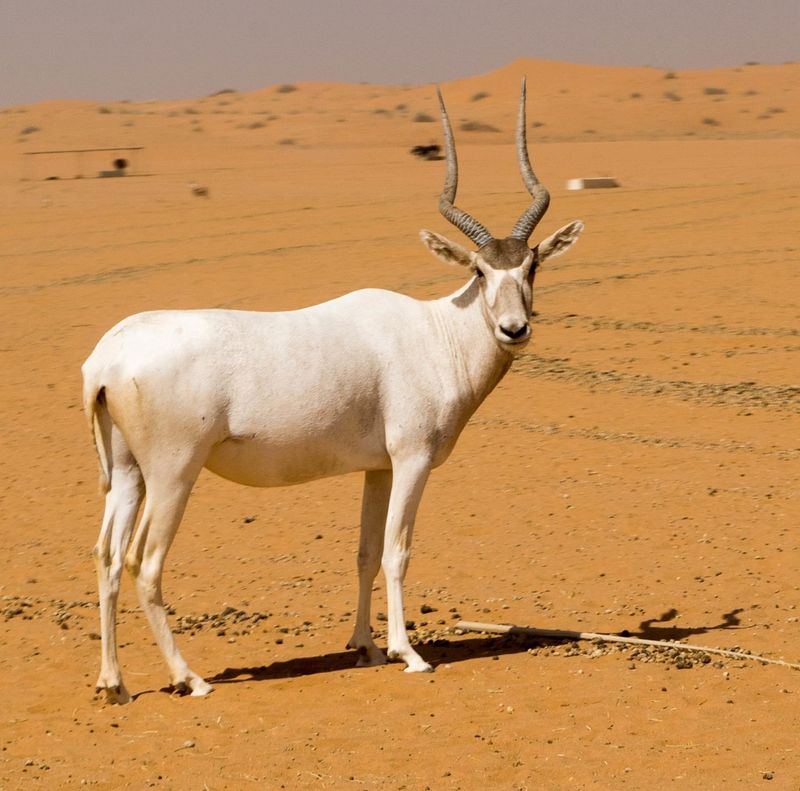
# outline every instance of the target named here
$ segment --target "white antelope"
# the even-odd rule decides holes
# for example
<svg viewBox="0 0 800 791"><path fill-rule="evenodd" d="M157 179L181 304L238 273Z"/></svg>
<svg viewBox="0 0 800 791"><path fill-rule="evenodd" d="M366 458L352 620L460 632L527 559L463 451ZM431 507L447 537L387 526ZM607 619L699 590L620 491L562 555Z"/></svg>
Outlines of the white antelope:
<svg viewBox="0 0 800 791"><path fill-rule="evenodd" d="M190 669L175 643L162 600L162 568L197 476L203 467L234 482L259 487L283 486L356 471L365 471L358 560L359 592L355 629L347 646L358 651L358 665L378 665L387 660L370 635L371 586L381 565L385 574L388 603L388 658L405 661L407 672L432 670L411 646L405 628L402 585L409 559L415 516L430 470L445 462L465 424L509 368L514 357L529 341L533 280L539 263L568 249L584 228L574 221L531 249L526 242L547 208L550 197L531 169L526 144L525 85L523 80L517 128L517 150L522 178L533 199L507 238L495 239L478 221L453 205L457 187L457 161L451 126L439 94L447 157L445 185L439 203L440 212L479 248L473 252L432 231L420 231L422 242L440 259L469 269L470 281L447 297L426 302L383 290L360 290L316 306L289 312L247 312L228 310L158 311L131 316L108 331L83 366L84 404L99 457L106 510L94 554L99 586L102 653L98 687L114 703L130 700L121 678L116 646L116 606L123 563L134 579L140 603L166 661L174 688L196 696L208 694L212 686ZM133 529L142 499L146 502L135 533Z"/></svg>

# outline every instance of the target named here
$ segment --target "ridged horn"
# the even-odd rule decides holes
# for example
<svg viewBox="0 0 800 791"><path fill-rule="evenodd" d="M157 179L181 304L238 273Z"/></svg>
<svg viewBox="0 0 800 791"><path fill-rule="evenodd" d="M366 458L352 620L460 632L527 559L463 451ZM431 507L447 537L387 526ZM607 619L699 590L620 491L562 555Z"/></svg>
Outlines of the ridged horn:
<svg viewBox="0 0 800 791"><path fill-rule="evenodd" d="M527 189L533 198L533 202L517 221L510 235L511 238L527 241L549 206L550 198L548 191L538 180L531 166L527 148L526 133L526 81L523 77L519 109L516 142L518 158L521 175Z"/></svg>
<svg viewBox="0 0 800 791"><path fill-rule="evenodd" d="M444 132L446 155L446 170L445 183L439 201L439 210L446 219L455 226L480 248L494 238L487 229L469 214L454 205L458 181L458 166L453 135L449 119L440 90L437 85L437 92Z"/></svg>

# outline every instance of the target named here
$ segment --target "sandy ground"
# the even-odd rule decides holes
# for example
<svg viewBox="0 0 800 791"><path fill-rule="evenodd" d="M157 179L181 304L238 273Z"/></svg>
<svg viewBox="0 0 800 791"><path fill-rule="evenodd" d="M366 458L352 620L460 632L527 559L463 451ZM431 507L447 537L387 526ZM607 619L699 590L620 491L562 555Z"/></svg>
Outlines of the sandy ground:
<svg viewBox="0 0 800 791"><path fill-rule="evenodd" d="M439 126L414 118L436 112L431 87L304 85L181 101L136 104L55 102L0 111L0 269L3 452L0 456L0 605L5 617L1 662L0 788L324 789L503 789L800 787L800 675L788 668L694 656L690 668L668 656L561 643L524 643L450 632L458 618L672 639L800 661L797 500L800 198L800 66L749 66L722 71L677 73L517 61L499 72L446 85L463 167L459 202L501 236L526 205L511 146L518 77L528 71L533 161L554 197L537 239L574 217L587 222L581 243L538 277L534 342L467 427L451 459L431 477L421 509L406 591L420 652L437 666L434 675L405 675L396 664L358 671L344 646L352 630L360 475L275 490L245 489L203 473L168 561L164 587L188 660L216 686L206 700L176 697L126 578L121 599L121 658L134 703L115 708L92 696L100 656L94 574L89 554L101 516L95 461L80 405L79 367L105 329L127 314L146 309L216 306L269 310L305 306L363 286L379 286L430 299L456 289L461 275L432 259L416 241L421 226L459 237L435 210L444 167L410 157L409 146L439 140ZM22 156L38 149L146 145L132 160L136 178L67 180L106 168L112 154ZM623 186L615 191L566 192L566 178L613 174ZM461 131L463 121L481 122L499 131ZM378 578L374 608L385 611L383 584ZM208 198L193 196L190 181L208 187Z"/></svg>

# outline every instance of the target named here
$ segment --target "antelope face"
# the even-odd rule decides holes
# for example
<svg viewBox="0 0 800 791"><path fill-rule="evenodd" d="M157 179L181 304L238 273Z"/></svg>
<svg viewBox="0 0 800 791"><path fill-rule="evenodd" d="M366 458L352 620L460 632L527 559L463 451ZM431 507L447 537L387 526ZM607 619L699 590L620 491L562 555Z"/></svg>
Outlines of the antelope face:
<svg viewBox="0 0 800 791"><path fill-rule="evenodd" d="M529 249L527 244L515 239L491 240L475 254L472 267L481 291L484 316L498 343L508 348L520 348L528 343L531 333L529 323L532 312L532 287L536 266L536 251Z"/></svg>
<svg viewBox="0 0 800 791"><path fill-rule="evenodd" d="M577 239L583 228L583 223L576 221L565 226L533 248L529 248L526 242L513 238L491 240L476 251L471 251L435 232L424 230L420 232L421 239L431 252L443 261L468 267L473 273L482 304L483 315L498 344L508 351L520 351L531 338L530 322L533 308L533 284L536 272L542 262L566 251Z"/></svg>
<svg viewBox="0 0 800 791"><path fill-rule="evenodd" d="M534 200L519 218L508 237L496 240L483 225L470 215L454 205L458 179L456 151L451 127L441 94L437 90L445 138L446 162L445 184L439 202L439 208L444 217L476 244L478 251L470 251L438 234L428 231L421 231L421 238L433 253L447 262L468 266L474 273L480 292L484 316L497 342L505 349L514 351L522 348L530 338L529 320L532 314L532 287L536 269L547 258L565 252L575 241L584 227L580 220L570 223L532 249L528 245L528 239L549 206L549 193L536 177L532 169L527 151L525 106L526 88L523 79L518 118L516 144L520 170L525 185Z"/></svg>

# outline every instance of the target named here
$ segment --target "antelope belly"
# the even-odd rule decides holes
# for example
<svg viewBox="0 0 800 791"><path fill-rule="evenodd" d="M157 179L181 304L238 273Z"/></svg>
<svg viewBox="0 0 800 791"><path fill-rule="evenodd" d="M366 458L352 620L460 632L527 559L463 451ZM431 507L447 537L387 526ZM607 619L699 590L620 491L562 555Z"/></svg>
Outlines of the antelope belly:
<svg viewBox="0 0 800 791"><path fill-rule="evenodd" d="M349 443L316 441L287 443L279 440L256 437L231 437L214 447L208 457L205 467L219 476L241 484L259 487L267 487L291 485L362 470L389 468L390 461L384 447L360 442L355 446Z"/></svg>

